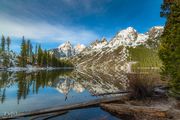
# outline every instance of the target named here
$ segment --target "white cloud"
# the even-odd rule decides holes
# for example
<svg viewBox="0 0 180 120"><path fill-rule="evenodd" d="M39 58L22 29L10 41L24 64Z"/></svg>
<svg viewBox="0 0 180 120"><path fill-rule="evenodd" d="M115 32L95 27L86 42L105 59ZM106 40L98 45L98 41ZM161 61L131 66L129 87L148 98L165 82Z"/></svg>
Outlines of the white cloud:
<svg viewBox="0 0 180 120"><path fill-rule="evenodd" d="M63 42L68 40L75 44L78 43L88 43L98 38L98 35L93 32L93 31L85 29L81 27L73 27L65 26L60 24L56 25L53 25L43 21L32 21L25 19L19 19L14 17L10 17L6 15L0 15L0 33L6 35L8 35L12 37L22 38L22 36L24 36L29 39L36 40L36 42L41 42L39 43L46 42Z"/></svg>

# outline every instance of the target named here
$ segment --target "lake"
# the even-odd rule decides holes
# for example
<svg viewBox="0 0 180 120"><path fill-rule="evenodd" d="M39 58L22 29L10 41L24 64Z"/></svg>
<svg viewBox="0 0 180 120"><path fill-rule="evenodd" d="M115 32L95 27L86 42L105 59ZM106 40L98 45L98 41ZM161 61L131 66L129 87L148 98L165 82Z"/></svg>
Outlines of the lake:
<svg viewBox="0 0 180 120"><path fill-rule="evenodd" d="M122 73L117 73L120 75L110 75L103 72L103 74L100 72L94 72L96 73L88 72L89 74L84 72L69 70L53 70L55 71L21 72L9 72L1 71L0 74L0 114L1 116L9 114L16 114L20 112L24 112L53 107L61 106L89 101L104 97L105 96L98 96L101 94L115 92L117 92L121 90L125 90L127 86L127 76ZM97 107L93 108L89 108L76 110L73 110L64 115L52 118L50 119L65 119L69 120L74 119L106 119L115 120L119 118L117 118Z"/></svg>

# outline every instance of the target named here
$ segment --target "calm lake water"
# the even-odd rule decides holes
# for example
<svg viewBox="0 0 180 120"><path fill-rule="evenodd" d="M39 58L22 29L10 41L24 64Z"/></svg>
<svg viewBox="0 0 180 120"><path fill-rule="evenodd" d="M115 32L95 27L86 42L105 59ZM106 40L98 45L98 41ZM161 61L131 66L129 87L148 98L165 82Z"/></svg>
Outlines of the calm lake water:
<svg viewBox="0 0 180 120"><path fill-rule="evenodd" d="M1 71L0 74L0 115L11 114L15 114L20 112L31 111L46 108L54 107L71 104L85 102L97 99L104 96L96 96L99 94L114 92L121 90L126 89L126 83L125 85L127 79L125 75L121 74L121 76L117 75L121 82L117 81L116 75L112 79L111 75L102 74L97 72L96 73L88 74L80 72L68 70L69 71L59 71L52 71L26 72L5 72ZM117 118L104 111L99 108L89 108L87 109L73 110L63 115L51 119L65 119L69 120L74 119L84 119L82 120L91 119L108 119L116 120Z"/></svg>

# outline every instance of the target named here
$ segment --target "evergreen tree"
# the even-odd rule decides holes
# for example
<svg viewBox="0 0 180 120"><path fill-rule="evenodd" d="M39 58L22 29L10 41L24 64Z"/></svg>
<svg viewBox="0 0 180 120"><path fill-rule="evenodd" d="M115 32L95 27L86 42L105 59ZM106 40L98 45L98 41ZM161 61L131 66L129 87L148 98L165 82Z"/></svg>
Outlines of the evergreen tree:
<svg viewBox="0 0 180 120"><path fill-rule="evenodd" d="M55 55L52 55L52 59L51 64L52 67L56 67L56 62L57 64L56 59Z"/></svg>
<svg viewBox="0 0 180 120"><path fill-rule="evenodd" d="M38 49L38 45L36 43L35 52L36 56L37 55Z"/></svg>
<svg viewBox="0 0 180 120"><path fill-rule="evenodd" d="M42 63L44 67L47 67L47 54L48 56L46 49L43 54L43 62Z"/></svg>
<svg viewBox="0 0 180 120"><path fill-rule="evenodd" d="M24 37L23 35L21 46L21 54L20 58L19 63L21 67L25 67L27 64L27 45Z"/></svg>
<svg viewBox="0 0 180 120"><path fill-rule="evenodd" d="M11 41L10 37L8 36L6 40L7 46L7 50L10 51L10 47Z"/></svg>
<svg viewBox="0 0 180 120"><path fill-rule="evenodd" d="M1 50L4 51L5 51L5 39L4 35L2 35L1 42Z"/></svg>
<svg viewBox="0 0 180 120"><path fill-rule="evenodd" d="M42 66L42 62L43 52L40 44L38 48L38 49L37 62L39 66Z"/></svg>
<svg viewBox="0 0 180 120"><path fill-rule="evenodd" d="M34 54L32 52L32 65L35 65L36 63L36 58Z"/></svg>
<svg viewBox="0 0 180 120"><path fill-rule="evenodd" d="M28 59L29 62L30 60L29 61L30 57L30 48L31 44L30 40L27 40L26 46L26 50L27 54L26 52Z"/></svg>
<svg viewBox="0 0 180 120"><path fill-rule="evenodd" d="M162 59L163 64L162 71L163 69L163 74L169 81L170 89L171 87L170 93L175 96L180 97L180 4L179 0L175 0L174 2L169 2L169 4L166 0L163 5L164 6L162 10L165 14L163 15L167 17L167 21L165 27L163 35L161 37L161 41L159 50L159 54L161 61ZM168 11L170 12L167 12Z"/></svg>
<svg viewBox="0 0 180 120"><path fill-rule="evenodd" d="M51 56L50 52L48 52L48 66L52 66L52 54Z"/></svg>
<svg viewBox="0 0 180 120"><path fill-rule="evenodd" d="M27 54L29 63L32 63L32 51L33 47L30 40L28 40L27 43Z"/></svg>

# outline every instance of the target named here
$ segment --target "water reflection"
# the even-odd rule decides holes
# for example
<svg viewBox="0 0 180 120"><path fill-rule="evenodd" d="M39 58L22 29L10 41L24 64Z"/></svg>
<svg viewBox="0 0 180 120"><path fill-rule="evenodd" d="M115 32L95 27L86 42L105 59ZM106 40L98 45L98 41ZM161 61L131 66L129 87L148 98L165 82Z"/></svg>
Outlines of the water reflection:
<svg viewBox="0 0 180 120"><path fill-rule="evenodd" d="M87 71L89 72L81 71L74 71L70 70L66 71L55 70L53 71L42 71L27 73L29 72L10 72L0 71L0 98L1 102L0 109L0 115L2 115L6 112L19 112L30 111L43 108L54 107L61 105L73 104L76 103L83 102L99 98L96 95L104 93L113 92L126 89L127 87L126 82L127 84L127 79L126 74L118 73L119 75L112 74L108 74L104 72L96 71L97 72Z"/></svg>
<svg viewBox="0 0 180 120"><path fill-rule="evenodd" d="M31 92L34 94L38 94L39 88L44 88L52 86L53 83L55 86L56 81L59 81L59 76L64 76L68 75L71 71L40 71L38 72L33 73L19 72L15 73L11 72L0 72L1 79L0 82L0 95L1 103L3 103L5 101L6 97L6 89L10 88L10 87L18 85L17 86L17 102L19 105L19 101L22 99L26 99L29 93Z"/></svg>
<svg viewBox="0 0 180 120"><path fill-rule="evenodd" d="M17 86L17 103L19 104L20 100L22 99L26 99L30 92L33 94L38 94L39 88L47 89L45 88L50 87L54 88L61 93L65 95L65 101L66 99L67 101L69 92L72 90L76 91L78 93L82 93L85 89L87 90L93 95L109 92L118 91L119 91L120 87L121 89L125 89L126 88L126 84L124 84L128 82L124 82L127 78L122 74L115 79L115 75L112 79L112 76L108 74L104 74L97 72L95 73L97 74L92 74L90 71L88 75L87 74L83 72L78 72L72 71L68 70L70 71L42 71L30 73L22 72L12 73L14 72L0 72L1 79L0 82L0 99L3 104L6 99L6 89L7 89L12 86Z"/></svg>

